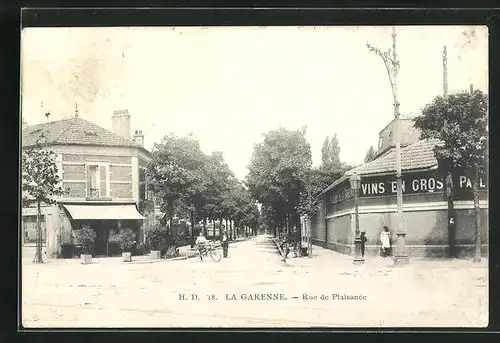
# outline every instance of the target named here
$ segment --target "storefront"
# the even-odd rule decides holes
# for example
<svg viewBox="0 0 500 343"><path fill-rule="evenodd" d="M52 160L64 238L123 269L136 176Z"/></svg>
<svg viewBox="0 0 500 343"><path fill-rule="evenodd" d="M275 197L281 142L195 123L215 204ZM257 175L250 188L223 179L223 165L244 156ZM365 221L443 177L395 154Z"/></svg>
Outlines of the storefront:
<svg viewBox="0 0 500 343"><path fill-rule="evenodd" d="M48 248L51 252L57 250L57 256L64 257L70 257L72 248L78 243L74 232L84 225L88 225L94 229L96 233L96 239L94 247L94 255L99 256L112 256L120 253L118 239L118 234L121 229L129 228L136 232L136 238L137 242L143 242L143 235L141 229L144 218L137 210L135 203L123 203L119 204L115 203L103 204L74 204L62 203L53 207L59 211L58 219L51 227L49 231Z"/></svg>
<svg viewBox="0 0 500 343"><path fill-rule="evenodd" d="M432 144L428 142L420 142L409 146L402 150L403 192L403 212L402 225L406 233L406 242L409 256L446 256L450 245L448 221L454 220L453 245L458 256L469 255L474 251L475 233L472 193L472 183L465 173L457 171L454 177L454 201L455 217L448 219L448 205L445 195L445 182L436 167L436 162L433 157ZM354 171L362 176L358 207L360 231L365 231L368 239L366 247L366 255L378 255L380 250L379 236L383 226L388 226L392 234L392 243L396 241L396 217L397 213L396 182L393 153L352 170L321 193L322 206L312 221L311 236L313 243L347 254L353 253L354 249L355 217L354 194L350 187L349 177ZM488 211L487 178L484 174L480 179L480 233L483 253L487 253L488 241ZM420 161L415 160L416 156Z"/></svg>

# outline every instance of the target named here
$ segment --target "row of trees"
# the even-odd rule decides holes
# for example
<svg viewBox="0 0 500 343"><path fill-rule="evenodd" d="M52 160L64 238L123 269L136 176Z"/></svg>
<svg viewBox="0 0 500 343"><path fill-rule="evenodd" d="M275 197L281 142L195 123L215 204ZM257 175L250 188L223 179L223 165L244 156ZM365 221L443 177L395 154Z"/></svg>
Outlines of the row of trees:
<svg viewBox="0 0 500 343"><path fill-rule="evenodd" d="M206 235L207 231L207 222L219 222L220 227L225 222L230 238L236 237L238 232L237 228L250 228L254 234L259 225L260 215L259 208L244 186L234 175L224 160L222 153L218 152L207 155L202 152L198 141L191 136L179 137L173 134L169 134L159 143L155 144L152 153L152 160L147 169L148 187L159 201L162 212L166 213L167 222L171 223L173 217L188 218L191 224L191 244L193 244L195 223L202 223Z"/></svg>
<svg viewBox="0 0 500 343"><path fill-rule="evenodd" d="M312 166L312 159L311 148L305 137L306 127L294 131L283 128L269 131L265 136L262 142L255 145L251 162L245 182L253 198L262 204L262 216L266 226L273 229L275 237L282 230L288 230L294 226L300 227L300 215L312 216L316 213L319 205L318 194L351 167L342 163L339 156L340 150L336 134L332 138L326 137L322 150L322 165L316 168Z"/></svg>

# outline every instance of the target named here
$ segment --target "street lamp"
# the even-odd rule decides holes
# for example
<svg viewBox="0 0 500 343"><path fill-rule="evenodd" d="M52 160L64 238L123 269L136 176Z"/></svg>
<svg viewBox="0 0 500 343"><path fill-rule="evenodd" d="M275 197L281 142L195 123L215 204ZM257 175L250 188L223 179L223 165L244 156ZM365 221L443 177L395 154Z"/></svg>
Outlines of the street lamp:
<svg viewBox="0 0 500 343"><path fill-rule="evenodd" d="M358 210L359 194L359 190L361 186L361 179L360 175L355 172L350 176L349 182L350 181L351 188L354 192L355 214L355 246L354 259L353 264L364 264L364 259L362 255L362 241L359 228L359 214Z"/></svg>

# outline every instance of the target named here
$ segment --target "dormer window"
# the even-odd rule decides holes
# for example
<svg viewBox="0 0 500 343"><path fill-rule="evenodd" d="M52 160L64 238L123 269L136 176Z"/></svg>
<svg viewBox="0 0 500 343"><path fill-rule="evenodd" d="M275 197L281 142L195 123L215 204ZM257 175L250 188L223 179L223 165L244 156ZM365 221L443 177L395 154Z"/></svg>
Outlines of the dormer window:
<svg viewBox="0 0 500 343"><path fill-rule="evenodd" d="M87 136L97 136L97 135L94 131L88 130L86 130L84 131Z"/></svg>

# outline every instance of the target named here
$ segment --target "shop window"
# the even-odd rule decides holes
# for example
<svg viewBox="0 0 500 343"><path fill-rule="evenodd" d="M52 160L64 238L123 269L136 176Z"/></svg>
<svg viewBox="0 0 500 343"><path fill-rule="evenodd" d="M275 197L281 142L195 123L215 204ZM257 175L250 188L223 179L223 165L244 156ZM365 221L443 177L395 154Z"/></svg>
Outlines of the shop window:
<svg viewBox="0 0 500 343"><path fill-rule="evenodd" d="M36 243L37 239L37 215L31 215L29 216L22 216L23 240L24 243ZM40 223L42 231L42 242L45 242L46 232L45 217L43 214L40 218Z"/></svg>

